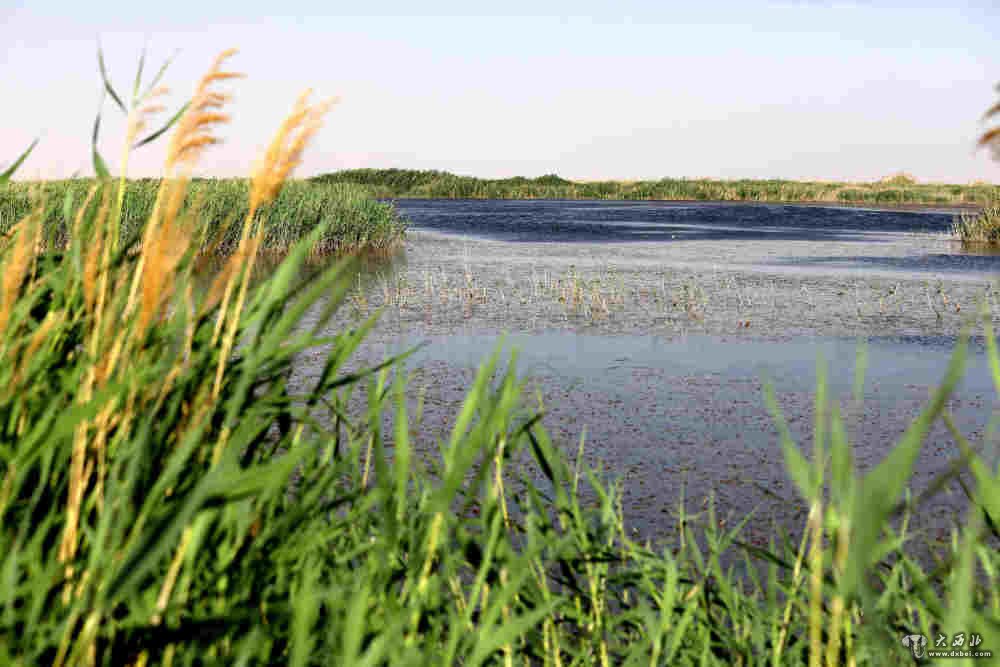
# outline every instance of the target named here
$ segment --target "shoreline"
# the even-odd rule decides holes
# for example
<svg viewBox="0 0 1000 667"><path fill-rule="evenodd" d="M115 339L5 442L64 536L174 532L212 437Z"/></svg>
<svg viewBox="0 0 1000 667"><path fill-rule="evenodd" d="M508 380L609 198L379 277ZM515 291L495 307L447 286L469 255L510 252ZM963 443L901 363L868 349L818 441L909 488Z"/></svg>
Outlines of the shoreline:
<svg viewBox="0 0 1000 667"><path fill-rule="evenodd" d="M842 208L892 212L930 212L948 214L959 214L982 210L986 204L970 203L949 203L945 204L915 203L876 203L861 201L836 201L814 200L803 201L795 200L717 200L683 199L592 198L554 198L532 197L491 198L485 197L436 197L400 196L398 197L375 197L379 201L387 202L404 201L506 202L603 202L649 204L708 205L767 206L788 206L814 208Z"/></svg>

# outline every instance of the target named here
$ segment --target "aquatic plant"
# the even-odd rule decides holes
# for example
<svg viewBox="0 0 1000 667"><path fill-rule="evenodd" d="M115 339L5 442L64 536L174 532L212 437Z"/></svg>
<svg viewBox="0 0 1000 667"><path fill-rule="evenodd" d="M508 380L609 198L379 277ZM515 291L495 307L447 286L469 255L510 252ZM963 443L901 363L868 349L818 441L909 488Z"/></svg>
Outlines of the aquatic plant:
<svg viewBox="0 0 1000 667"><path fill-rule="evenodd" d="M953 225L953 236L965 243L983 245L1000 245L1000 201L1000 197L995 197L977 214L963 214L956 219ZM1000 126L985 131L979 140L979 146L989 148L996 159L1000 161ZM1000 113L1000 101L989 109L984 116L985 121ZM996 88L1000 93L1000 84Z"/></svg>
<svg viewBox="0 0 1000 667"><path fill-rule="evenodd" d="M964 243L979 245L1000 245L1000 204L993 204L976 213L964 213L956 218L952 227L952 232L955 237Z"/></svg>

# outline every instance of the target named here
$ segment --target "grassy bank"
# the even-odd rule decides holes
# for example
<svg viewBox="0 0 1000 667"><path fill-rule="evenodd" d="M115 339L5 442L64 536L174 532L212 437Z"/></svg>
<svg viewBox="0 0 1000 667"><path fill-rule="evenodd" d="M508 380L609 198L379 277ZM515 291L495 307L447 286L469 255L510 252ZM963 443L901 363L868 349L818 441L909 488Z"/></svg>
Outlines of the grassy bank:
<svg viewBox="0 0 1000 667"><path fill-rule="evenodd" d="M350 183L367 186L378 197L518 199L544 198L549 199L674 200L788 202L830 202L868 204L982 205L1000 199L1000 186L987 184L957 185L918 183L905 176L898 176L876 183L805 182L778 180L746 180L666 179L651 181L572 182L554 175L535 178L481 179L442 172L393 169L356 169L324 174L310 180L317 183Z"/></svg>
<svg viewBox="0 0 1000 667"><path fill-rule="evenodd" d="M366 188L348 184L319 185L301 181L286 183L275 200L256 214L263 229L262 251L284 252L315 229L323 229L315 242L314 253L387 252L395 249L402 239L406 226L391 204L374 201ZM60 181L0 185L0 233L6 234L14 222L25 217L41 205L43 237L59 245L65 244L73 225L73 216L96 182L92 178ZM193 216L193 225L203 237L203 248L212 247L224 252L231 252L239 242L240 228L248 212L250 185L247 179L206 179L193 181L187 190L181 214ZM121 239L136 239L152 212L161 183L157 178L127 181L121 216Z"/></svg>

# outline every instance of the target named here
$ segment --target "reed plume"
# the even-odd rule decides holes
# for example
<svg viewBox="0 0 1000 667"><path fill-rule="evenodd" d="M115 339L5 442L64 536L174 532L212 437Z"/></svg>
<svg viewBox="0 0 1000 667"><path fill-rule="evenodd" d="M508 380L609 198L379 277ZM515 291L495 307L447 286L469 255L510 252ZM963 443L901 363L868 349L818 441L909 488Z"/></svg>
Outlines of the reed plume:
<svg viewBox="0 0 1000 667"><path fill-rule="evenodd" d="M41 223L40 215L37 213L30 216L19 224L8 259L3 266L3 275L0 281L0 292L2 292L2 302L0 302L0 332L5 331L14 305L17 301L22 285L37 254L40 237Z"/></svg>
<svg viewBox="0 0 1000 667"><path fill-rule="evenodd" d="M995 160L1000 161L1000 127L995 127L983 133L978 142L978 147L986 147L990 149ZM988 120L1000 113L1000 100L991 106L983 116L983 120ZM1000 95L1000 84L997 84L996 89Z"/></svg>
<svg viewBox="0 0 1000 667"><path fill-rule="evenodd" d="M262 158L254 170L251 182L248 213L244 221L237 256L246 260L240 271L232 271L225 287L213 337L213 343L217 340L228 317L228 322L213 388L213 396L218 396L228 355L234 343L235 333L258 251L263 239L261 232L253 230L253 223L258 209L270 202L277 196L287 178L300 162L305 147L321 126L323 117L336 101L333 97L312 106L308 101L312 91L307 89L298 98L291 113L286 117ZM229 312L229 305L238 277L240 282L240 290L234 308Z"/></svg>
<svg viewBox="0 0 1000 667"><path fill-rule="evenodd" d="M310 140L321 127L323 117L336 102L337 98L330 98L315 105L310 105L308 101L312 91L307 89L298 98L292 111L284 121L253 173L250 197L250 218L259 207L272 201L278 194L289 175L300 164L303 151Z"/></svg>
<svg viewBox="0 0 1000 667"><path fill-rule="evenodd" d="M214 90L214 85L222 81L244 77L241 73L223 71L222 67L228 59L237 53L237 49L229 49L219 54L207 73L201 79L186 111L178 123L168 147L166 166L168 173L178 166L191 167L197 162L206 147L221 142L213 133L215 127L230 120L230 116L220 111L227 102L231 100L231 95Z"/></svg>
<svg viewBox="0 0 1000 667"><path fill-rule="evenodd" d="M220 112L232 96L215 89L219 82L244 77L241 73L226 71L222 69L227 60L237 53L237 49L227 49L218 55L209 69L199 82L192 100L176 125L169 144L165 164L167 176L160 185L154 206L144 231L140 260L132 282L126 312L132 312L141 298L140 329L145 329L160 301L160 295L166 292L165 281L169 280L171 272L192 241L190 224L177 228L177 222L187 191L189 180L188 173L202 155L206 147L220 143L220 139L212 133L219 125L229 121L230 115Z"/></svg>
<svg viewBox="0 0 1000 667"><path fill-rule="evenodd" d="M130 146L135 143L139 136L148 126L149 118L166 110L166 105L153 101L169 93L169 88L165 86L159 86L150 91L147 97L147 102L130 113L127 120L126 143Z"/></svg>

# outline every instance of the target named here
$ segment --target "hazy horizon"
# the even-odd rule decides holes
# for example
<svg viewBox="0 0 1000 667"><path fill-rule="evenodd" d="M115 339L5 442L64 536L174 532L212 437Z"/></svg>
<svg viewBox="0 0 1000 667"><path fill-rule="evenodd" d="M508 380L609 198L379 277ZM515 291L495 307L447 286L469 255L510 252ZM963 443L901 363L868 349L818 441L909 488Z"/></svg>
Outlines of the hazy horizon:
<svg viewBox="0 0 1000 667"><path fill-rule="evenodd" d="M9 164L36 136L41 142L18 175L24 179L91 175L90 130L101 94L95 48L100 37L112 80L124 98L130 91L140 51L148 43L147 76L177 49L182 50L163 81L173 89L169 107L178 107L219 50L233 46L242 49L230 66L248 77L232 83L234 122L219 131L226 143L207 152L199 175L245 176L302 89L342 98L308 152L298 177L356 167L433 169L486 178L556 174L571 180L615 180L777 178L796 180L871 181L905 171L923 182L1000 182L1000 167L975 146L983 112L997 100L993 85L1000 77L1000 50L993 37L1000 13L990 2L973 0L954 6L925 2L705 2L693 7L633 1L609 7L597 2L507 3L505 15L470 14L470 6L453 2L426 2L419 17L400 1L367 2L364 16L341 3L287 2L196 3L181 0L152 7L113 2L83 8L69 2L37 1L0 9L7 58L1 66L8 100L0 133L0 165ZM101 152L116 174L124 124L110 100L105 100ZM135 152L128 171L131 177L159 176L163 143Z"/></svg>

